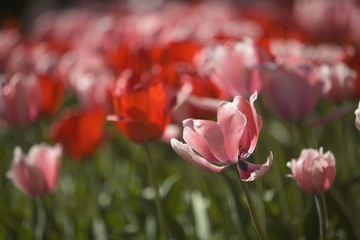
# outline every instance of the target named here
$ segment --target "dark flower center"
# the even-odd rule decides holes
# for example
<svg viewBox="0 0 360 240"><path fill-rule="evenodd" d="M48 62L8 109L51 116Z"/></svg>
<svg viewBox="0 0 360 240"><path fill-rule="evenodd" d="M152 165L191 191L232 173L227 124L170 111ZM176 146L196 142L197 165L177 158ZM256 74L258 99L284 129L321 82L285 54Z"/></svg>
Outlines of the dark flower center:
<svg viewBox="0 0 360 240"><path fill-rule="evenodd" d="M237 162L238 165L241 170L246 171L248 170L248 164L244 161L241 160Z"/></svg>

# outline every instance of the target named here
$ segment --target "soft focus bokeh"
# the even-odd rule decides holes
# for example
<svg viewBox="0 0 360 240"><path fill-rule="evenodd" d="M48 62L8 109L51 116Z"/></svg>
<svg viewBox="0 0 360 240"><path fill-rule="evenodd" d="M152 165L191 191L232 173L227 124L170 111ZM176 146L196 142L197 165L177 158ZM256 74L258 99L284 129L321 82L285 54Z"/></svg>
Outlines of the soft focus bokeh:
<svg viewBox="0 0 360 240"><path fill-rule="evenodd" d="M273 155L272 165L254 181L246 182L267 239L320 239L320 229L315 198L320 194L325 199L328 223L326 227L327 239L360 240L360 25L360 4L357 0L196 1L138 0L118 1L24 0L14 1L6 0L0 3L0 239L198 239L202 240L233 239L258 239L250 214L236 167L248 174L256 164L264 164L271 151ZM221 147L239 155L233 159L216 158L211 150L209 134L211 127L223 113L218 106L241 98L248 100L257 93L253 110L242 101L225 115L232 127L221 124L225 136L235 136L231 129L241 129L241 142L250 146L234 146L235 139L214 139L213 144L221 142ZM180 158L169 142L184 142L184 138L202 151L193 152L216 165L209 170L229 166L217 174ZM306 149L319 149L331 157L331 164L318 158L306 160ZM182 134L189 125L194 132L191 139ZM236 128L235 119L241 119L243 127ZM201 126L195 126L199 119L207 121ZM309 186L321 189L313 192ZM293 167L286 164L294 159ZM262 120L255 119L257 113Z"/></svg>

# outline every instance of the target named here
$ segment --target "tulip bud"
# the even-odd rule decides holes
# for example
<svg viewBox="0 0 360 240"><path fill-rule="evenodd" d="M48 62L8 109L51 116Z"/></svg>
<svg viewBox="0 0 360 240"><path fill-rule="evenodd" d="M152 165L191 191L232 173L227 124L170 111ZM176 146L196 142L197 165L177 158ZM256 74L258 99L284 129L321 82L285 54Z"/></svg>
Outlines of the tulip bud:
<svg viewBox="0 0 360 240"><path fill-rule="evenodd" d="M54 190L57 184L60 165L60 160L62 156L62 149L60 145L56 145L52 147L45 144L33 145L26 156L20 147L16 147L14 150L14 155L11 169L7 173L8 178L13 182L16 187L25 193L31 196L38 196Z"/></svg>
<svg viewBox="0 0 360 240"><path fill-rule="evenodd" d="M336 171L335 164L335 158L333 154L329 151L324 154L322 147L318 150L314 149L303 149L298 159L293 159L286 164L292 170L292 176L298 184L303 190L312 194L321 194L326 192L331 186L334 180Z"/></svg>

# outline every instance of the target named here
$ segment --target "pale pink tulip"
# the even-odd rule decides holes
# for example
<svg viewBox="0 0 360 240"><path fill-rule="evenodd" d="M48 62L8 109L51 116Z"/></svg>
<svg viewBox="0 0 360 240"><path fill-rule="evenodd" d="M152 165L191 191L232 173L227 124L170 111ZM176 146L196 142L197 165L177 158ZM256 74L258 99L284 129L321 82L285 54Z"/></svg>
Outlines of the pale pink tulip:
<svg viewBox="0 0 360 240"><path fill-rule="evenodd" d="M194 61L198 68L198 71L202 74L208 74L209 77L220 90L225 97L234 97L238 95L248 97L255 91L261 91L261 82L260 80L257 66L260 64L261 58L259 50L252 39L248 38L238 42L219 45L211 49L205 49L196 56Z"/></svg>
<svg viewBox="0 0 360 240"><path fill-rule="evenodd" d="M60 165L60 161L62 156L62 149L60 145L56 145L52 147L45 144L33 145L26 156L23 152L20 147L16 147L14 151L14 155L11 168L7 174L8 178L12 181L15 186L23 192L31 196L38 196L54 190L57 184Z"/></svg>
<svg viewBox="0 0 360 240"><path fill-rule="evenodd" d="M329 151L324 154L322 148L318 149L303 149L298 159L293 159L286 165L291 169L292 173L291 177L293 177L300 187L305 191L312 194L321 194L327 191L331 186L334 180L336 171L335 164L335 158L333 154Z"/></svg>
<svg viewBox="0 0 360 240"><path fill-rule="evenodd" d="M39 109L41 101L41 91L39 90L41 87L35 75L26 73L21 73L19 72L10 77L4 84L0 86L0 115L10 124L21 125L25 125L30 124L36 121L39 113Z"/></svg>
<svg viewBox="0 0 360 240"><path fill-rule="evenodd" d="M336 39L341 39L345 37L349 34L350 28L350 23L353 17L355 11L356 5L355 1L351 0L344 0L340 1L336 0L295 0L294 3L294 16L298 24L306 30L314 35L319 38Z"/></svg>
<svg viewBox="0 0 360 240"><path fill-rule="evenodd" d="M242 97L238 96L234 98L233 102L229 102L223 101L219 104L217 116L217 122L207 120L187 119L183 121L184 130L183 131L183 137L185 144L175 139L171 139L171 144L174 150L183 158L204 168L214 172L219 172L229 165L236 164L240 177L242 181L252 181L261 176L265 175L268 171L273 159L271 152L265 164L260 165L249 163L246 159L255 149L261 128L262 124L260 116L257 114L253 104L257 97L256 91L248 101Z"/></svg>
<svg viewBox="0 0 360 240"><path fill-rule="evenodd" d="M323 43L316 45L312 45L306 44L295 39L274 39L269 40L269 48L270 52L276 60L276 62L296 67L297 65L302 64L311 63L316 65L327 64L332 64L346 60L350 56L354 55L354 49L349 46L342 46L330 43Z"/></svg>
<svg viewBox="0 0 360 240"><path fill-rule="evenodd" d="M20 41L20 34L17 30L11 29L3 29L1 30L0 31L0 70L3 71L5 67L5 63L7 62L10 55L13 50Z"/></svg>
<svg viewBox="0 0 360 240"><path fill-rule="evenodd" d="M338 101L346 99L349 99L353 97L355 93L356 77L356 71L350 68L342 62L338 62L338 63L330 65L323 65L319 67L318 74L319 78L324 84L323 92L326 97L327 98L334 101Z"/></svg>
<svg viewBox="0 0 360 240"><path fill-rule="evenodd" d="M310 66L300 65L296 67L289 67L281 65L279 66L275 65L262 68L262 73L263 89L262 91L266 105L274 112L281 117L287 120L294 120L302 118L311 113L315 108L322 94L323 83L318 80L314 67Z"/></svg>
<svg viewBox="0 0 360 240"><path fill-rule="evenodd" d="M91 110L101 108L108 112L110 111L111 107L111 94L110 94L115 86L115 78L111 73L107 72L102 72L98 74L90 73L85 74L79 78L74 84L75 92L79 102L79 105L84 109Z"/></svg>
<svg viewBox="0 0 360 240"><path fill-rule="evenodd" d="M360 103L359 101L358 107L355 111L355 124L356 128L360 131Z"/></svg>

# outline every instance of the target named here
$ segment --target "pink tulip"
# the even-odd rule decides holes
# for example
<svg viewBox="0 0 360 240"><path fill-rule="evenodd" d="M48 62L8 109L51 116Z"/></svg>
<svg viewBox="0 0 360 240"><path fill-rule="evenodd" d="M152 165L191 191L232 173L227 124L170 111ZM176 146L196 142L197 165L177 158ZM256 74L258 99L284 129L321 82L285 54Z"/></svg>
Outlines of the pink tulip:
<svg viewBox="0 0 360 240"><path fill-rule="evenodd" d="M271 110L281 117L287 120L294 120L302 118L311 113L315 108L322 95L322 90L323 84L318 79L314 67L302 65L294 66L274 65L276 66L263 67L262 72L263 88L262 92L264 96L265 102L270 109Z"/></svg>
<svg viewBox="0 0 360 240"><path fill-rule="evenodd" d="M219 104L217 116L218 120L217 122L207 120L187 119L183 121L184 130L183 137L185 144L175 139L171 139L171 144L176 153L186 160L187 160L213 172L219 172L229 165L236 164L240 177L242 181L252 181L261 176L265 175L268 171L273 159L272 152L269 156L266 163L261 165L253 164L245 160L252 153L256 146L262 124L260 116L257 114L253 104L257 97L256 91L250 98L250 102L239 96L234 98L233 102L229 102L223 101Z"/></svg>
<svg viewBox="0 0 360 240"><path fill-rule="evenodd" d="M358 107L355 111L355 117L356 115L355 120L355 124L356 128L360 131L360 103L359 101Z"/></svg>
<svg viewBox="0 0 360 240"><path fill-rule="evenodd" d="M0 32L0 71L4 70L5 66L5 64L8 60L9 56L10 56L12 51L20 41L20 34L17 30L13 29L1 29Z"/></svg>
<svg viewBox="0 0 360 240"><path fill-rule="evenodd" d="M314 149L303 149L298 159L293 159L286 164L292 170L292 176L303 190L312 194L321 194L327 191L331 186L334 180L336 171L335 164L335 158L333 154L329 151L324 154L322 147L318 150Z"/></svg>
<svg viewBox="0 0 360 240"><path fill-rule="evenodd" d="M343 39L349 34L351 21L355 13L356 5L355 1L351 0L344 0L340 1L336 0L294 0L294 16L298 24L303 28L314 35L316 37L322 39Z"/></svg>
<svg viewBox="0 0 360 240"><path fill-rule="evenodd" d="M25 125L30 124L37 120L41 99L40 83L37 80L35 75L26 73L16 73L7 80L0 88L0 115L10 124L21 125Z"/></svg>
<svg viewBox="0 0 360 240"><path fill-rule="evenodd" d="M312 63L316 65L327 64L332 64L344 61L350 56L352 56L354 52L353 48L349 46L343 46L330 43L324 43L313 45L306 44L295 39L278 39L274 38L269 40L269 48L270 52L278 63L283 63L287 65L296 66L300 64Z"/></svg>
<svg viewBox="0 0 360 240"><path fill-rule="evenodd" d="M204 49L195 59L195 61L198 66L198 71L209 75L209 77L220 90L225 97L234 97L238 95L248 97L255 91L261 91L261 83L257 67L260 64L261 58L259 50L255 45L254 41L248 38L243 41L219 45L211 49Z"/></svg>
<svg viewBox="0 0 360 240"><path fill-rule="evenodd" d="M60 145L56 145L52 147L45 144L33 145L26 156L25 156L20 147L16 147L14 151L14 156L11 169L7 173L8 178L13 182L16 187L25 193L31 196L38 196L54 190L57 184L60 165L60 160L62 156L62 149Z"/></svg>
<svg viewBox="0 0 360 240"><path fill-rule="evenodd" d="M331 65L325 65L320 66L318 72L320 80L323 81L324 85L323 92L325 96L329 99L334 101L338 101L346 99L349 99L355 95L356 76L356 72L343 63L339 62Z"/></svg>

